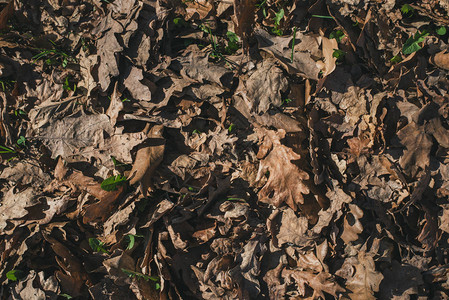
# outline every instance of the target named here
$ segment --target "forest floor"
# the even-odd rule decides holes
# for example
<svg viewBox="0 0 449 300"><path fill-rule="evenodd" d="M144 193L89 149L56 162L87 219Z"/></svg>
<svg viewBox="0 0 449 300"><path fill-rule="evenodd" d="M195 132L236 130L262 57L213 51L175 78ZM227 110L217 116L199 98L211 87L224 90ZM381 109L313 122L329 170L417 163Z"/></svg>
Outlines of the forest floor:
<svg viewBox="0 0 449 300"><path fill-rule="evenodd" d="M44 0L0 0L0 299L425 299L448 299L449 291L449 81L448 24L449 1L277 0Z"/></svg>

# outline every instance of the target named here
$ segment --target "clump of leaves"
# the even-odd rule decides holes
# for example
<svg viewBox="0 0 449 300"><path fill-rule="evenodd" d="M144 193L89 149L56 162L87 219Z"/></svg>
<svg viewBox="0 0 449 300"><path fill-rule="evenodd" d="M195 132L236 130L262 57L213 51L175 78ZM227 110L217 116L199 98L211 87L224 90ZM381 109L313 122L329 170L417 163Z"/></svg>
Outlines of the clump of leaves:
<svg viewBox="0 0 449 300"><path fill-rule="evenodd" d="M341 41L345 36L346 35L342 32L344 31L338 30L334 30L336 31L331 32L329 36L329 39L336 39L339 44Z"/></svg>
<svg viewBox="0 0 449 300"><path fill-rule="evenodd" d="M25 277L25 273L21 270L11 270L7 272L6 275L7 278L12 281L16 281L20 280L20 279Z"/></svg>
<svg viewBox="0 0 449 300"><path fill-rule="evenodd" d="M117 190L118 186L124 185L125 184L127 180L126 176L118 175L114 176L112 176L104 180L101 184L101 188L106 191L113 191Z"/></svg>
<svg viewBox="0 0 449 300"><path fill-rule="evenodd" d="M413 36L408 38L407 40L403 46L402 51L403 54L408 55L422 49L422 47L418 44L422 43L429 34L426 30L422 32L418 32Z"/></svg>
<svg viewBox="0 0 449 300"><path fill-rule="evenodd" d="M88 243L89 241L89 246L91 247L94 252L109 253L109 251L104 247L104 243L99 240L95 238L89 238Z"/></svg>

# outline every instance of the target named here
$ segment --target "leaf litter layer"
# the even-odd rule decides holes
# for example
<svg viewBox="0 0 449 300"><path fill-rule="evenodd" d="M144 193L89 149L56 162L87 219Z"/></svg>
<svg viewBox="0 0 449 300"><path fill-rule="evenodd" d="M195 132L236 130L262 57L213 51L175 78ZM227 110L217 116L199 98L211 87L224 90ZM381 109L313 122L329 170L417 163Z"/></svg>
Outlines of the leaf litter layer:
<svg viewBox="0 0 449 300"><path fill-rule="evenodd" d="M447 299L449 295L448 275L449 201L449 106L448 1L374 1L174 0L12 1L0 1L0 193L0 294L2 299L398 299Z"/></svg>

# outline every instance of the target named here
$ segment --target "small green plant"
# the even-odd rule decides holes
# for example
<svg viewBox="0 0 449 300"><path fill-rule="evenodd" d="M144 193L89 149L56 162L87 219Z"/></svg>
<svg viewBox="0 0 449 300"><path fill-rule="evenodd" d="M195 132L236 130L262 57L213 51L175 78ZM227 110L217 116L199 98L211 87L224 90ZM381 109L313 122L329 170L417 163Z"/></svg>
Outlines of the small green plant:
<svg viewBox="0 0 449 300"><path fill-rule="evenodd" d="M418 32L413 36L408 38L407 40L404 44L402 49L402 53L406 55L408 55L422 49L422 48L419 44L425 40L425 37L429 35L429 33L428 32L424 30L424 31L420 33Z"/></svg>
<svg viewBox="0 0 449 300"><path fill-rule="evenodd" d="M0 154L4 154L8 153L13 154L17 154L17 151L14 149L8 147L2 146L0 144Z"/></svg>
<svg viewBox="0 0 449 300"><path fill-rule="evenodd" d="M229 31L226 33L228 40L228 44L225 49L226 53L229 54L235 53L239 48L239 40L238 35L233 32Z"/></svg>
<svg viewBox="0 0 449 300"><path fill-rule="evenodd" d="M127 275L132 278L145 279L143 280L148 281L150 280L154 282L155 282L155 289L158 290L160 289L160 283L159 285L160 279L160 277L158 276L151 276L143 274L144 273L137 272L127 269L122 268L121 270Z"/></svg>
<svg viewBox="0 0 449 300"><path fill-rule="evenodd" d="M192 134L199 134L197 135L201 134L201 131L200 131L196 129L195 128L192 132Z"/></svg>
<svg viewBox="0 0 449 300"><path fill-rule="evenodd" d="M261 9L262 9L263 16L266 18L267 16L267 12L266 8L267 0L262 0L261 2L256 4L256 8Z"/></svg>
<svg viewBox="0 0 449 300"><path fill-rule="evenodd" d="M184 28L188 27L188 23L182 18L178 17L173 19L173 24L174 22L175 27L180 28Z"/></svg>
<svg viewBox="0 0 449 300"><path fill-rule="evenodd" d="M438 27L436 30L436 33L441 36L445 35L447 31L446 27L444 26L440 26L442 27Z"/></svg>
<svg viewBox="0 0 449 300"><path fill-rule="evenodd" d="M231 126L228 127L228 132L231 133L235 127L235 124L233 123L229 125Z"/></svg>
<svg viewBox="0 0 449 300"><path fill-rule="evenodd" d="M402 58L400 54L397 54L399 55L395 55L392 59L391 57L390 62L392 62L394 64L398 63L402 61Z"/></svg>
<svg viewBox="0 0 449 300"><path fill-rule="evenodd" d="M95 238L90 238L88 239L89 245L94 252L109 253L109 251L104 247L104 243L99 240Z"/></svg>
<svg viewBox="0 0 449 300"><path fill-rule="evenodd" d="M68 75L65 79L64 83L63 84L63 89L67 91L68 92L69 92L73 91L75 94L77 86L74 82L73 87L70 86L69 80L69 76Z"/></svg>
<svg viewBox="0 0 449 300"><path fill-rule="evenodd" d="M1 79L0 80L0 85L2 89L2 91L12 90L16 81L14 80L3 78Z"/></svg>
<svg viewBox="0 0 449 300"><path fill-rule="evenodd" d="M41 52L31 58L34 60L34 63L39 60L43 59L47 65L52 65L59 64L64 68L66 68L69 62L74 61L74 59L68 54L63 51L56 48L56 43L50 40L54 47L53 49L37 49Z"/></svg>
<svg viewBox="0 0 449 300"><path fill-rule="evenodd" d="M334 57L338 59L336 60L342 60L346 54L346 52L342 50L336 49L334 49L334 51L332 55Z"/></svg>
<svg viewBox="0 0 449 300"><path fill-rule="evenodd" d="M138 235L128 234L127 236L126 234L126 239L128 242L128 246L127 244L126 250L130 250L134 247L135 243L135 239L138 237L141 238L145 237L142 235Z"/></svg>
<svg viewBox="0 0 449 300"><path fill-rule="evenodd" d="M5 146L1 146L0 144L0 154L12 154L14 155L7 160L8 162L12 160L17 157L18 157L18 151L12 148L10 148Z"/></svg>
<svg viewBox="0 0 449 300"><path fill-rule="evenodd" d="M60 294L58 295L67 299L73 299L73 297L67 294L63 293L64 294Z"/></svg>
<svg viewBox="0 0 449 300"><path fill-rule="evenodd" d="M25 275L23 271L19 270L11 270L7 272L6 275L7 278L12 281L17 281L25 277Z"/></svg>
<svg viewBox="0 0 449 300"><path fill-rule="evenodd" d="M20 136L18 140L17 141L17 145L24 147L28 146L26 144L27 141L25 137L24 136Z"/></svg>
<svg viewBox="0 0 449 300"><path fill-rule="evenodd" d="M338 30L334 30L336 31L331 32L329 36L329 39L336 39L339 44L341 41L345 36L346 35L342 32L344 31Z"/></svg>
<svg viewBox="0 0 449 300"><path fill-rule="evenodd" d="M288 98L287 99L283 99L282 101L282 105L285 105L293 101L292 99Z"/></svg>
<svg viewBox="0 0 449 300"><path fill-rule="evenodd" d="M415 9L411 6L408 4L403 4L400 9L403 16L407 18L409 18L413 16L414 12Z"/></svg>
<svg viewBox="0 0 449 300"><path fill-rule="evenodd" d="M16 109L18 110L14 110L14 115L17 117L26 117L27 115L27 113L21 109Z"/></svg>
<svg viewBox="0 0 449 300"><path fill-rule="evenodd" d="M202 24L201 23L200 28L201 30L208 34L212 48L212 51L210 55L211 58L219 59L223 58L223 54L221 53L219 45L217 41L217 37L213 34L211 29L209 26Z"/></svg>
<svg viewBox="0 0 449 300"><path fill-rule="evenodd" d="M117 190L118 186L124 185L126 183L127 179L125 176L117 175L116 176L112 176L104 180L101 184L101 188L106 191L113 191Z"/></svg>
<svg viewBox="0 0 449 300"><path fill-rule="evenodd" d="M119 161L113 156L111 156L111 160L112 160L115 167L120 167L129 166L129 164L123 163Z"/></svg>
<svg viewBox="0 0 449 300"><path fill-rule="evenodd" d="M331 16L317 15L312 15L312 17L320 18L325 19L333 19L331 20L335 19Z"/></svg>
<svg viewBox="0 0 449 300"><path fill-rule="evenodd" d="M284 17L285 14L284 9L280 9L276 14L275 12L275 17L273 18L274 22L274 27L272 30L273 33L279 36L282 36L283 34L283 30L279 28L280 24L280 23Z"/></svg>

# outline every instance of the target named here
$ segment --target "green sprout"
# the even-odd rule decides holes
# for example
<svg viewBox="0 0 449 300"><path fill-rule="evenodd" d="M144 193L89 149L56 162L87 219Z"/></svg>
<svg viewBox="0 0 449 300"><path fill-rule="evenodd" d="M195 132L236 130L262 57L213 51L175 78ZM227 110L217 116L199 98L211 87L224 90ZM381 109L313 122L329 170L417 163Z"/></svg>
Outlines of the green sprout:
<svg viewBox="0 0 449 300"><path fill-rule="evenodd" d="M25 137L24 136L20 136L18 140L17 141L17 145L21 146L26 147L26 143L27 141Z"/></svg>
<svg viewBox="0 0 449 300"><path fill-rule="evenodd" d="M283 19L285 14L284 9L280 9L279 12L275 13L275 17L273 18L274 22L274 27L272 30L273 33L279 36L282 36L283 34L283 30L279 28L281 20Z"/></svg>
<svg viewBox="0 0 449 300"><path fill-rule="evenodd" d="M104 247L104 243L99 240L95 238L89 238L88 241L91 248L94 252L99 252L109 254L109 251Z"/></svg>
<svg viewBox="0 0 449 300"><path fill-rule="evenodd" d="M345 36L345 35L342 30L337 30L332 32L331 32L329 36L329 39L336 39L339 44L341 41Z"/></svg>
<svg viewBox="0 0 449 300"><path fill-rule="evenodd" d="M235 53L239 48L239 40L238 35L233 32L229 31L226 33L228 40L228 44L225 49L225 51L229 54Z"/></svg>
<svg viewBox="0 0 449 300"><path fill-rule="evenodd" d="M333 19L331 20L335 19L331 16L317 15L312 15L312 17L320 18L325 19Z"/></svg>
<svg viewBox="0 0 449 300"><path fill-rule="evenodd" d="M407 55L415 52L423 48L420 45L418 45L426 39L424 38L430 34L425 30L421 33L417 32L414 36L408 38L406 42L404 44L402 50L403 54Z"/></svg>
<svg viewBox="0 0 449 300"><path fill-rule="evenodd" d="M25 277L25 275L23 271L19 270L11 270L6 273L7 280L8 279L12 281L17 281Z"/></svg>
<svg viewBox="0 0 449 300"><path fill-rule="evenodd" d="M160 289L160 277L158 276L152 276L146 275L142 273L133 271L128 269L121 268L122 272L123 272L131 278L145 279L143 280L148 281L150 280L154 282L155 282L155 289L158 290Z"/></svg>
<svg viewBox="0 0 449 300"><path fill-rule="evenodd" d="M413 16L414 12L415 9L411 6L408 4L403 4L400 10L404 17L409 18Z"/></svg>
<svg viewBox="0 0 449 300"><path fill-rule="evenodd" d="M263 0L263 1L260 2L262 3L255 4L256 8L261 9L262 9L263 16L266 18L267 16L267 12L266 8L267 0Z"/></svg>
<svg viewBox="0 0 449 300"><path fill-rule="evenodd" d="M125 236L128 241L128 246L127 244L126 250L130 250L134 248L135 242L135 238L140 237L138 238L142 238L145 236L141 235L137 235L129 234Z"/></svg>
<svg viewBox="0 0 449 300"><path fill-rule="evenodd" d="M73 91L75 94L77 86L74 82L73 89L70 85L69 81L69 77L68 75L65 79L64 83L63 84L63 89L67 91L68 92Z"/></svg>
<svg viewBox="0 0 449 300"><path fill-rule="evenodd" d="M124 176L118 175L114 176L112 176L104 180L103 181L101 184L101 188L106 191L113 191L117 190L118 186L124 185L127 180L128 179Z"/></svg>
<svg viewBox="0 0 449 300"><path fill-rule="evenodd" d="M282 105L285 105L293 101L292 99L288 98L287 99L283 99L282 101Z"/></svg>
<svg viewBox="0 0 449 300"><path fill-rule="evenodd" d="M438 27L436 30L436 33L441 36L445 35L447 31L446 27L444 26L440 26L442 27Z"/></svg>
<svg viewBox="0 0 449 300"><path fill-rule="evenodd" d="M394 64L398 63L402 61L402 58L400 54L397 54L399 55L395 55L392 59L391 57L390 62L392 62Z"/></svg>
<svg viewBox="0 0 449 300"><path fill-rule="evenodd" d="M342 60L346 54L346 52L342 50L336 49L334 49L334 51L332 55L334 57L338 59L336 60Z"/></svg>
<svg viewBox="0 0 449 300"><path fill-rule="evenodd" d="M34 63L39 60L43 59L47 65L61 64L62 68L66 68L69 62L74 61L74 59L69 55L63 51L56 49L56 43L50 40L54 47L53 49L37 49L41 52L36 55L32 57Z"/></svg>

